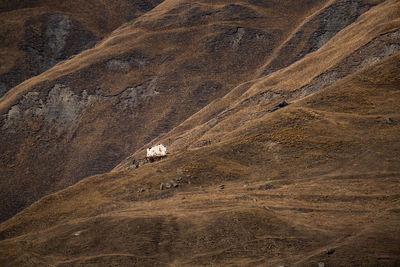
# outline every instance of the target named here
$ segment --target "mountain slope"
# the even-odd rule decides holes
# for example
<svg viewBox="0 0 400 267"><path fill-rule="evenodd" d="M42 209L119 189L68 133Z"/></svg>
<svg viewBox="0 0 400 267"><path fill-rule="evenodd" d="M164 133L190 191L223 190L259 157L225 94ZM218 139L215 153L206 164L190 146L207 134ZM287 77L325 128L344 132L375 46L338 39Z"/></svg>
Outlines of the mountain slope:
<svg viewBox="0 0 400 267"><path fill-rule="evenodd" d="M0 169L4 220L0 225L0 265L65 266L97 265L186 266L220 265L258 266L315 266L320 262L333 266L396 266L400 264L399 232L400 126L400 3L396 1L285 1L229 3L224 1L201 1L191 2L166 0L151 11L117 29L94 47L13 88L0 101L0 108L4 114L1 126L2 165ZM145 147L161 142L167 145L170 154L161 160L136 167L137 160L143 158ZM34 203L17 214L13 214L37 199Z"/></svg>
<svg viewBox="0 0 400 267"><path fill-rule="evenodd" d="M2 221L44 195L66 187L85 177L110 170L128 155L161 134L167 132L212 101L223 96L237 85L254 77L256 72L263 66L272 53L305 18L325 6L324 1L289 1L283 4L279 1L265 3L243 2L236 4L229 2L191 2L169 0L164 2L150 11L115 30L95 46L16 86L0 99L0 109L3 113L0 138L2 160L0 170L1 199L6 203L1 210Z"/></svg>
<svg viewBox="0 0 400 267"><path fill-rule="evenodd" d="M99 40L124 23L133 19L148 11L161 2L156 0L132 1L113 1L113 3L105 3L99 0L81 1L48 1L44 0L36 1L1 1L0 6L1 17L0 22L0 96L4 95L8 90L29 78L37 75L50 68L59 62L65 60L78 53L93 46Z"/></svg>
<svg viewBox="0 0 400 267"><path fill-rule="evenodd" d="M399 262L399 195L397 189L400 177L400 148L397 144L400 116L398 112L400 76L400 53L370 67L289 106L255 120L239 128L219 143L170 155L166 159L129 171L120 171L88 178L71 187L42 199L1 225L1 259L11 265L27 264L36 265L101 265L118 264L199 266L208 264L269 265L311 266L321 262L334 266L396 266ZM184 179L178 188L161 191L158 187L160 183L177 177L177 173ZM334 255L325 254L327 248L335 248ZM387 115L392 116L394 123L390 124L385 121ZM138 193L138 188L145 188L144 192Z"/></svg>
<svg viewBox="0 0 400 267"><path fill-rule="evenodd" d="M271 112L276 105L285 100L290 103L313 93L342 79L350 74L372 65L400 50L399 16L400 12L398 3L394 1L388 1L367 12L351 25L338 33L335 37L319 50L309 54L301 60L290 66L274 73L242 84L232 90L222 98L215 101L200 111L164 136L160 136L135 153L132 158L143 156L143 149L157 142L165 143L173 151L178 151L186 147L198 147L219 141L224 135L241 126L247 122Z"/></svg>

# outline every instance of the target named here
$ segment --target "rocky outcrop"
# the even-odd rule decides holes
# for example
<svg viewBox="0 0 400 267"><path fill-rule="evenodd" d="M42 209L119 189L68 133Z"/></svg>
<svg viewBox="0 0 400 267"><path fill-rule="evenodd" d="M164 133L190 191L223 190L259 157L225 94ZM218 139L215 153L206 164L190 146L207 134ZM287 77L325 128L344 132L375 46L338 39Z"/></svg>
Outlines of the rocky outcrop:
<svg viewBox="0 0 400 267"><path fill-rule="evenodd" d="M333 3L315 14L295 31L290 39L283 44L277 54L264 68L264 70L260 76L264 76L286 67L302 58L309 53L317 50L326 43L340 31L352 23L355 22L358 17L367 11L372 7L376 5L369 1L359 0L355 1L351 0L341 0Z"/></svg>
<svg viewBox="0 0 400 267"><path fill-rule="evenodd" d="M68 59L82 51L90 48L120 25L135 18L157 6L163 0L150 0L136 1L120 0L104 5L103 1L93 1L82 3L77 2L71 3L65 0L55 1L6 1L0 4L0 49L4 51L0 53L0 98L13 87L27 79L40 74L49 69L58 63Z"/></svg>
<svg viewBox="0 0 400 267"><path fill-rule="evenodd" d="M400 50L400 30L396 30L377 37L355 51L345 59L335 66L317 76L308 84L299 88L293 93L294 97L299 98L304 97L334 83L355 72L368 67L392 55Z"/></svg>
<svg viewBox="0 0 400 267"><path fill-rule="evenodd" d="M87 49L93 46L98 39L95 34L88 29L70 15L63 13L59 13L53 14L49 13L33 17L27 20L24 24L22 38L17 40L17 47L24 55L20 62L16 62L7 70L0 73L0 81L3 85L2 93L0 97L11 88L31 77L40 74L53 66L59 62L67 59L83 50ZM8 33L7 28L2 27L0 30L3 34L3 38L8 38Z"/></svg>
<svg viewBox="0 0 400 267"><path fill-rule="evenodd" d="M64 86L57 83L49 92L47 96L44 100L41 99L38 92L30 92L22 98L19 104L13 106L9 111L2 127L3 131L15 132L26 123L26 118L37 120L42 122L42 124L48 126L52 124L57 126L60 130L69 128L77 124L84 108L95 100L97 96L89 96L85 90L81 96L73 94L70 88Z"/></svg>

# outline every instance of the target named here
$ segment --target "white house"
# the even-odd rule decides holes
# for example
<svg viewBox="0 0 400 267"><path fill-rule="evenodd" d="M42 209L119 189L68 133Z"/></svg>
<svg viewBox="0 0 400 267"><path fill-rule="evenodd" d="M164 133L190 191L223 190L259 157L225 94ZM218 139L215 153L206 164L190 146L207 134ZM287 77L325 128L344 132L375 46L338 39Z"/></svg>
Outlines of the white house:
<svg viewBox="0 0 400 267"><path fill-rule="evenodd" d="M161 157L166 156L167 152L167 148L164 145L160 144L158 145L157 145L147 149L147 158Z"/></svg>

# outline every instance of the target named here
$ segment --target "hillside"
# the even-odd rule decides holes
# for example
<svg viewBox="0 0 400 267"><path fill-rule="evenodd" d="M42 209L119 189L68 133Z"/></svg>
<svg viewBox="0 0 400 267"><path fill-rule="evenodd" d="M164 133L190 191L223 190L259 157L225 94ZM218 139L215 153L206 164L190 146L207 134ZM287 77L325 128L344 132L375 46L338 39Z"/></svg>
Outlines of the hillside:
<svg viewBox="0 0 400 267"><path fill-rule="evenodd" d="M69 266L82 265L158 265L195 266L212 264L249 266L253 265L272 266L283 264L290 266L316 266L319 261L331 266L396 266L399 262L399 196L398 189L400 148L397 144L399 123L387 124L384 118L398 109L400 77L399 69L400 53L366 70L352 76L305 99L254 121L234 131L231 137L217 144L173 154L158 162L144 165L136 170L114 172L88 178L69 188L42 199L1 225L1 261L16 266L21 264ZM159 185L179 176L184 178L176 189L160 190ZM331 256L324 251L330 247L336 250ZM397 122L400 118L398 113L392 119ZM139 194L140 187L146 190Z"/></svg>
<svg viewBox="0 0 400 267"><path fill-rule="evenodd" d="M398 190L400 174L400 3L394 0L380 1L188 1L166 0L103 37L97 44L12 88L0 99L1 121L1 155L0 178L2 223L0 227L0 265L11 266L155 266L318 266L319 261L328 266L400 266L400 195ZM135 168L134 161L144 157L144 149L158 142L167 145L170 154L164 159ZM162 183L177 184L171 188L159 188Z"/></svg>
<svg viewBox="0 0 400 267"><path fill-rule="evenodd" d="M75 0L63 1L37 0L19 1L14 0L10 1L1 1L0 6L0 83L0 97L13 87L24 81L45 71L62 61L68 59L82 51L94 46L96 42L100 40L124 23L136 18L155 7L162 1L154 0L132 1L120 0L107 3L100 0L79 1Z"/></svg>
<svg viewBox="0 0 400 267"><path fill-rule="evenodd" d="M229 2L197 2L167 1L117 29L93 47L14 87L0 101L0 111L4 114L0 123L1 130L0 143L2 159L0 169L1 200L6 200L0 211L2 221L44 195L66 187L88 176L109 171L127 156L154 138L166 133L212 101L220 98L242 82L252 79L277 47L289 37L295 26L324 7L322 1L311 1L301 4L296 1L290 1L282 5L280 1L261 4L252 3L233 4ZM358 6L369 7L373 6L360 1Z"/></svg>

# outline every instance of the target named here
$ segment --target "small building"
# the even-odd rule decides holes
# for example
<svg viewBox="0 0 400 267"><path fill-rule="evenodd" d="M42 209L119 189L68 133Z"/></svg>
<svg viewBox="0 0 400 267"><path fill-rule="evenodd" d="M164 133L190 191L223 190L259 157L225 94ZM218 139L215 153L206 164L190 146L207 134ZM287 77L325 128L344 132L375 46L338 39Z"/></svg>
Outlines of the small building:
<svg viewBox="0 0 400 267"><path fill-rule="evenodd" d="M147 149L147 158L155 158L162 157L166 156L167 152L167 148L164 145L160 144L158 145L157 145Z"/></svg>

